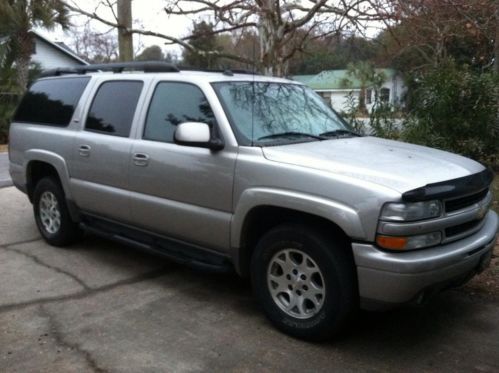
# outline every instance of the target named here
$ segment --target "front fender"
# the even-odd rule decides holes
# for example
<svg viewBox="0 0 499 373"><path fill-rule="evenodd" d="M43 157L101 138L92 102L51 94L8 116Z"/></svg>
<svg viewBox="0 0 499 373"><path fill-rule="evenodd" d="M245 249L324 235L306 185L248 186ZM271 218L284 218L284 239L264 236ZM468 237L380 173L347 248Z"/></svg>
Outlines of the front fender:
<svg viewBox="0 0 499 373"><path fill-rule="evenodd" d="M231 247L236 249L241 246L241 242L242 232L245 220L251 210L257 207L266 206L272 206L290 209L318 216L326 219L338 225L350 238L354 239L363 240L366 236L362 226L361 221L357 213L353 208L338 202L312 195L292 191L269 188L252 188L244 191L240 197L236 207L231 227Z"/></svg>

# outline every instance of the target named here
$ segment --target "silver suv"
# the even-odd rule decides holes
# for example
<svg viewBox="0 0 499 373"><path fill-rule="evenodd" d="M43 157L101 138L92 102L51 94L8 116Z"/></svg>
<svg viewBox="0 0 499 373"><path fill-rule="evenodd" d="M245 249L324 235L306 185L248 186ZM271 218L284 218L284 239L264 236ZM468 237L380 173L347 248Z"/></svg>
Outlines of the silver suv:
<svg viewBox="0 0 499 373"><path fill-rule="evenodd" d="M439 150L357 134L310 89L294 81L232 71L218 72L180 71L174 66L160 63L92 65L72 70L52 70L30 87L16 112L10 131L10 173L15 184L32 201L37 225L46 242L58 246L68 245L88 231L192 265L215 271L235 269L239 275L250 277L255 294L268 318L282 331L304 339L318 340L330 337L342 327L357 308L384 308L403 303L422 303L441 289L462 284L489 264L498 226L498 216L490 210L492 173L473 160Z"/></svg>

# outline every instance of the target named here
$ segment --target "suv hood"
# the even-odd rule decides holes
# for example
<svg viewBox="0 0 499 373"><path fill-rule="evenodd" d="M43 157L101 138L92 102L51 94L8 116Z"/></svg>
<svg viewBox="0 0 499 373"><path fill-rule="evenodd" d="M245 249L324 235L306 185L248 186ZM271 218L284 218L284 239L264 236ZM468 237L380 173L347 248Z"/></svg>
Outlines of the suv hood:
<svg viewBox="0 0 499 373"><path fill-rule="evenodd" d="M392 189L401 193L430 184L466 176L477 173L485 169L482 165L470 159L451 153L422 146L372 137L353 137L269 147L263 147L263 154L268 160L316 169L372 182Z"/></svg>

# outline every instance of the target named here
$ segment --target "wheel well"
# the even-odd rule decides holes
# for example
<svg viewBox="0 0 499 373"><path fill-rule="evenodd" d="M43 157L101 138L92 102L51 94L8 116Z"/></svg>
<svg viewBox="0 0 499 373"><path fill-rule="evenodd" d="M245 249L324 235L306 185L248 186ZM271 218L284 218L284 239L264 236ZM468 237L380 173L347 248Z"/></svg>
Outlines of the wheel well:
<svg viewBox="0 0 499 373"><path fill-rule="evenodd" d="M239 253L239 268L243 276L248 276L252 252L261 237L271 229L279 225L289 223L294 223L301 224L313 227L329 233L346 242L350 242L348 235L335 223L325 218L311 214L295 210L272 206L261 206L253 209L249 212L246 218L242 229Z"/></svg>
<svg viewBox="0 0 499 373"><path fill-rule="evenodd" d="M60 182L60 178L58 173L56 169L51 164L41 161L32 161L28 164L27 171L27 188L28 196L32 202L33 193L36 185L42 178L49 176L55 179Z"/></svg>

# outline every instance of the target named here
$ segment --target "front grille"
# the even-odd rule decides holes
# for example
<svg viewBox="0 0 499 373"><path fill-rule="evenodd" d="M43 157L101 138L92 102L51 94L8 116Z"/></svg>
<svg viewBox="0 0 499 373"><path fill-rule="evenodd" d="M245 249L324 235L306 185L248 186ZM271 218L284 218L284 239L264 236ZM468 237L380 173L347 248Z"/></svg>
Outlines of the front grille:
<svg viewBox="0 0 499 373"><path fill-rule="evenodd" d="M445 202L445 209L447 213L459 210L470 206L480 201L485 198L488 193L488 188L474 194L463 197L450 200Z"/></svg>
<svg viewBox="0 0 499 373"><path fill-rule="evenodd" d="M483 220L484 219L479 219L481 220L475 220L464 223L454 226L445 229L445 234L448 238L464 233L473 229L477 227Z"/></svg>

